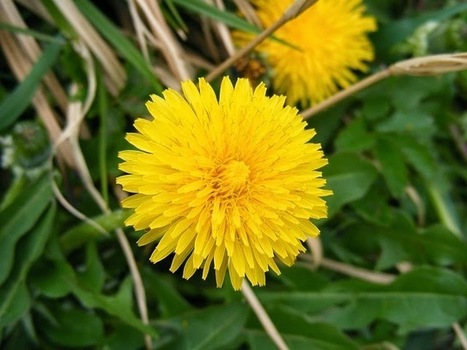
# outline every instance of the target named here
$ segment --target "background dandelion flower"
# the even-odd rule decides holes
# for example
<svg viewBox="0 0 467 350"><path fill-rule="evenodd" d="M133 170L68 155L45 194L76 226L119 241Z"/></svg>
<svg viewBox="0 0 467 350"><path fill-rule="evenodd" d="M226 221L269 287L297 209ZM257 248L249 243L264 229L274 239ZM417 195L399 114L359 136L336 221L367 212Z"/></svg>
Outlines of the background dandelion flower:
<svg viewBox="0 0 467 350"><path fill-rule="evenodd" d="M272 75L273 85L275 90L288 96L287 104L296 105L299 101L303 106L320 102L335 93L339 87L345 88L356 80L355 70L366 71L367 67L365 62L373 60L373 47L365 34L376 30L376 22L374 18L364 15L365 8L361 0L327 0L318 2L295 19L287 23L275 32L275 36L285 41L289 46L271 39L267 40L258 46L257 51L264 54L268 63L273 70ZM292 2L291 0L252 0L257 7L257 14L264 27L268 27L279 19ZM237 43L241 45L251 40L253 36L249 33L235 32L234 37Z"/></svg>
<svg viewBox="0 0 467 350"><path fill-rule="evenodd" d="M315 134L314 130L305 130L306 123L298 116L295 108L284 106L285 98L279 96L267 97L264 83L253 90L247 79L239 79L234 87L227 76L222 81L219 100L209 84L203 79L199 79L199 89L190 81L182 83L183 96L170 89L164 91L163 98L154 95L146 105L154 120L137 119L134 124L139 133L129 133L126 139L140 150L123 150L119 155L124 161L119 168L129 174L120 176L117 181L126 191L136 193L123 201L123 206L135 210L125 223L139 230L149 230L137 241L140 246L160 239L149 260L155 263L174 253L170 270L174 272L184 263L183 277L189 279L197 269L202 269L204 280L213 264L218 287L222 285L227 270L234 289L240 289L244 276L254 285L265 285L265 272L270 269L280 274L275 258L287 265L293 264L298 254L305 250L302 244L306 237L319 235L319 230L308 220L326 217L326 204L321 197L331 193L321 188L326 184L317 169L327 164L319 144L307 143Z"/></svg>

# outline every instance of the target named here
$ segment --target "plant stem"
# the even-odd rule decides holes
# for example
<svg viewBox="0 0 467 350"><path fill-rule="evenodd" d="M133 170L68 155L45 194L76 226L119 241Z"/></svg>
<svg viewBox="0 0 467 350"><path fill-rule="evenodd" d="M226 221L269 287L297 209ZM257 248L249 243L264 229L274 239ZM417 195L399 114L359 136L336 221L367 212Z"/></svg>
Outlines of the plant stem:
<svg viewBox="0 0 467 350"><path fill-rule="evenodd" d="M305 110L300 113L303 119L308 119L313 116L337 103L361 90L382 80L392 75L389 69L385 69L368 77L345 89L339 92L315 106L309 108Z"/></svg>
<svg viewBox="0 0 467 350"><path fill-rule="evenodd" d="M253 291L249 284L244 280L242 286L241 290L243 295L263 326L266 332L272 340L280 350L287 350L289 349L282 337L271 320L269 316L256 296Z"/></svg>
<svg viewBox="0 0 467 350"><path fill-rule="evenodd" d="M223 62L212 71L205 77L206 81L210 82L217 77L224 71L238 60L247 54L268 37L278 29L285 24L306 10L296 6L294 2L286 11L281 18L271 25L238 51ZM306 9L307 9L317 2L317 1L312 1L307 4ZM303 1L296 1L296 3L303 3ZM293 7L295 10L294 12L290 11Z"/></svg>

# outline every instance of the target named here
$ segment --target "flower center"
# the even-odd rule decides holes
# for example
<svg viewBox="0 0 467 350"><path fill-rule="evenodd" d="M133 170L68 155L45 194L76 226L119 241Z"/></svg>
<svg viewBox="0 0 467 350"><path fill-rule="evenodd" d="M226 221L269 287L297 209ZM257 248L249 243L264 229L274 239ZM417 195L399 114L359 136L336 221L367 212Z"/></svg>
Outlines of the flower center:
<svg viewBox="0 0 467 350"><path fill-rule="evenodd" d="M242 161L233 160L228 163L224 165L219 169L218 178L220 180L221 192L229 194L233 192L239 193L245 188L249 180L250 170L248 166Z"/></svg>

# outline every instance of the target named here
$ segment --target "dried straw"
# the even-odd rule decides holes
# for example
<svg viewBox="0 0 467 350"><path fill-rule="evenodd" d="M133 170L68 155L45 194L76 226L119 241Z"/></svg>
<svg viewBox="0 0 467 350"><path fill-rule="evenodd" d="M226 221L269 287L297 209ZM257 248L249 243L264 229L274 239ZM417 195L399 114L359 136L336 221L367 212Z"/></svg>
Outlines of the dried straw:
<svg viewBox="0 0 467 350"><path fill-rule="evenodd" d="M467 69L467 53L433 55L409 59L398 62L381 71L374 74L341 91L324 101L301 112L302 119L307 119L315 115L337 103L359 91L391 76L400 76L404 75L413 76L430 76L459 71Z"/></svg>
<svg viewBox="0 0 467 350"><path fill-rule="evenodd" d="M159 39L161 43L160 48L163 55L172 73L176 78L177 80L181 81L190 79L192 75L191 68L183 58L183 49L174 37L161 12L158 2L154 0L132 0L137 4L148 21L149 26L152 30L152 34Z"/></svg>
<svg viewBox="0 0 467 350"><path fill-rule="evenodd" d="M0 43L8 63L11 69L18 80L21 81L27 76L32 68L33 64L30 60L17 40L16 37L5 31L0 31ZM32 102L35 109L38 115L48 132L49 136L54 144L59 137L62 131L58 123L58 118L52 107L50 105L41 87L39 87L34 96ZM70 167L75 167L71 149L69 143L62 143L58 150L60 160L64 160ZM2 11L0 11L0 20L2 17Z"/></svg>
<svg viewBox="0 0 467 350"><path fill-rule="evenodd" d="M19 28L28 29L28 27L24 21L12 0L3 0L0 4L0 12L3 13L2 18L4 22ZM65 113L67 107L68 101L64 90L53 73L49 71L44 77L44 82L55 98L62 112ZM29 60L29 61L34 62L38 60L42 53L38 44L34 38L28 35L20 34L15 34L17 39Z"/></svg>
<svg viewBox="0 0 467 350"><path fill-rule="evenodd" d="M231 56L218 66L206 76L206 81L211 81L220 75L224 71L238 60L247 54L278 29L291 20L297 17L317 2L319 0L297 0L289 6L281 17L269 27L262 32L233 55Z"/></svg>
<svg viewBox="0 0 467 350"><path fill-rule="evenodd" d="M81 13L72 0L52 0L82 40L89 48L97 58L101 64L109 80L107 86L110 92L115 96L122 89L126 81L126 72L118 60L116 54L102 38L88 21Z"/></svg>

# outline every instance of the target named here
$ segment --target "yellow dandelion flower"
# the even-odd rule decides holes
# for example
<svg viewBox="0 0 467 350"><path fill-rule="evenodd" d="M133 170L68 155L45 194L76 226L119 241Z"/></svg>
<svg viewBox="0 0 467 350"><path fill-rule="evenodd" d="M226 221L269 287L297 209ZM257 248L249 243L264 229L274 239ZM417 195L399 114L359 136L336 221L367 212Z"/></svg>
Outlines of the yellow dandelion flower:
<svg viewBox="0 0 467 350"><path fill-rule="evenodd" d="M171 89L165 90L162 97L154 95L146 105L154 120L138 119L134 123L138 133L129 133L126 139L139 150L125 150L118 155L124 161L119 168L128 174L120 176L117 181L126 191L135 193L121 203L125 208L134 208L134 212L124 223L138 230L149 230L137 241L140 246L160 239L149 260L155 263L174 253L170 270L174 272L184 263L183 277L189 279L198 268L203 270L202 276L204 280L213 264L218 288L222 285L227 270L234 288L239 290L244 276L254 285L265 285L265 272L270 269L280 274L275 258L287 265L293 264L298 254L305 250L302 244L306 237L319 235L318 229L309 219L324 218L327 212L325 201L321 197L331 193L321 188L326 184L317 169L327 164L319 144L307 143L315 134L314 130L305 130L306 124L292 107L284 106L285 98L279 96L267 97L264 83L253 90L247 79L239 79L234 86L226 76L221 83L219 100L209 84L203 79L199 79L199 89L190 80L182 83L183 96Z"/></svg>
<svg viewBox="0 0 467 350"><path fill-rule="evenodd" d="M345 88L357 79L354 71L366 71L367 67L365 62L372 60L374 56L372 46L365 33L376 30L376 22L374 18L364 15L365 8L361 0L324 0L318 2L295 19L289 22L276 31L274 35L292 45L289 46L271 39L265 41L257 47L257 51L264 54L268 64L272 69L272 82L275 90L288 96L287 104L295 105L300 101L303 106L317 103L334 94L340 87ZM252 0L257 7L257 14L264 27L268 27L279 19L292 2L291 0ZM238 45L242 45L252 39L252 34L247 33L235 32L234 37Z"/></svg>

